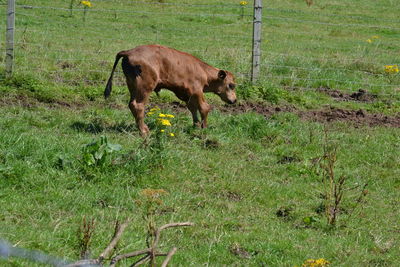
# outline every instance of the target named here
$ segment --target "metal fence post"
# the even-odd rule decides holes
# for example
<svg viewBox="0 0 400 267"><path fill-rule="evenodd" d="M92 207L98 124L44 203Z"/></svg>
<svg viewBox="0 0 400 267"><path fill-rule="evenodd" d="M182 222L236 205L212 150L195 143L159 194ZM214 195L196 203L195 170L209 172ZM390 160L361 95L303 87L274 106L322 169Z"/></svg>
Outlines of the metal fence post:
<svg viewBox="0 0 400 267"><path fill-rule="evenodd" d="M6 67L6 76L9 77L12 75L13 64L14 52L14 39L15 17L15 0L8 0L7 17L6 41L6 61L5 59Z"/></svg>
<svg viewBox="0 0 400 267"><path fill-rule="evenodd" d="M252 66L251 79L252 83L256 82L259 76L260 69L261 51L261 33L262 11L262 0L254 0L254 7L253 28L253 38L252 59Z"/></svg>

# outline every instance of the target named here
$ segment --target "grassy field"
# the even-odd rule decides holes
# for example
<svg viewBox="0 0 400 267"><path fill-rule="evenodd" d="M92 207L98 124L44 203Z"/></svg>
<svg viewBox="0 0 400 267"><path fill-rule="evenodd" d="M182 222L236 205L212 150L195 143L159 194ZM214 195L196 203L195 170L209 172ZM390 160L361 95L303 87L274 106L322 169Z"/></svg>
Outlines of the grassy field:
<svg viewBox="0 0 400 267"><path fill-rule="evenodd" d="M354 124L350 121L334 121L323 123L302 119L299 113L329 108L364 111L394 118L400 111L400 75L385 73L383 66L400 63L398 50L400 33L399 8L394 1L317 1L309 8L304 1L264 1L263 48L262 77L255 86L247 82L251 53L251 8L245 7L243 19L238 1L166 1L162 5L154 1L94 1L83 23L83 10L68 11L69 1L18 0L15 76L5 80L2 69L0 88L0 237L15 246L40 251L70 261L78 260L80 253L78 231L84 218L96 221L90 247L91 255L96 256L105 248L112 236L115 220L132 219L115 254L146 248L147 221L144 217L149 203L155 206L153 218L157 226L171 222L193 222L196 226L166 230L161 239L161 250L166 251L175 246L179 249L172 260L172 266L301 266L308 259L326 259L333 266L400 266L400 244L400 128ZM216 108L210 113L208 129L193 129L189 112L170 104L177 99L162 90L161 97L151 96L152 106L158 105L162 112L176 115L169 130L176 136L161 135L153 117L145 118L153 133L148 140L141 139L126 106L128 95L120 72L110 100L103 101L102 94L116 52L144 43L159 43L190 52L213 65L233 71L238 75L240 104L256 103L260 106L283 110L267 117L256 112L239 112L238 106L225 107L213 96L206 97ZM328 181L322 165L334 157L334 178L345 177L344 192L334 227L327 222L325 210L329 196ZM88 154L88 144L99 140L105 135L109 143L121 145L122 149L111 153L94 163ZM337 92L350 95L360 89L367 90L371 98L366 101L341 101L326 92ZM16 258L0 259L0 266L43 266ZM150 201L143 195L145 189L163 189L166 193ZM335 157L325 156L336 148ZM121 266L128 266L134 261L125 261ZM82 9L75 2L74 9Z"/></svg>

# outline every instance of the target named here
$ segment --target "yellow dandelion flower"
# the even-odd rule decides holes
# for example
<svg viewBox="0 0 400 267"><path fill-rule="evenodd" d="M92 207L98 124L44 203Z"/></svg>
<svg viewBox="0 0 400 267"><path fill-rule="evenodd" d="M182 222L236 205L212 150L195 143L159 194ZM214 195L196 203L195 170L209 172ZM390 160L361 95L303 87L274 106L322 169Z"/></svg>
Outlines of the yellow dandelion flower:
<svg viewBox="0 0 400 267"><path fill-rule="evenodd" d="M160 108L156 107L152 108L151 107L150 112L155 112L160 110Z"/></svg>
<svg viewBox="0 0 400 267"><path fill-rule="evenodd" d="M397 73L399 72L399 68L398 65L385 65L385 72L388 73Z"/></svg>
<svg viewBox="0 0 400 267"><path fill-rule="evenodd" d="M173 134L175 133L173 133L168 134L172 137L176 136Z"/></svg>
<svg viewBox="0 0 400 267"><path fill-rule="evenodd" d="M158 119L159 123L164 126L171 126L171 124L169 120L165 119Z"/></svg>
<svg viewBox="0 0 400 267"><path fill-rule="evenodd" d="M246 1L240 1L240 5L243 6L247 5L249 3Z"/></svg>
<svg viewBox="0 0 400 267"><path fill-rule="evenodd" d="M151 115L155 114L153 113L155 112L151 112L151 111L146 114Z"/></svg>
<svg viewBox="0 0 400 267"><path fill-rule="evenodd" d="M161 129L160 132L163 133L166 131L163 129Z"/></svg>
<svg viewBox="0 0 400 267"><path fill-rule="evenodd" d="M91 7L92 5L90 1L81 1L81 4L88 7Z"/></svg>
<svg viewBox="0 0 400 267"><path fill-rule="evenodd" d="M331 264L330 263L330 262L322 258L318 259L309 259L305 261L302 265L302 267L325 267Z"/></svg>
<svg viewBox="0 0 400 267"><path fill-rule="evenodd" d="M380 37L376 35L372 36L372 39L379 39Z"/></svg>
<svg viewBox="0 0 400 267"><path fill-rule="evenodd" d="M367 39L366 42L370 43L374 42L370 39Z"/></svg>
<svg viewBox="0 0 400 267"><path fill-rule="evenodd" d="M160 112L159 117L164 118L174 118L175 116L171 114L165 114L161 113Z"/></svg>

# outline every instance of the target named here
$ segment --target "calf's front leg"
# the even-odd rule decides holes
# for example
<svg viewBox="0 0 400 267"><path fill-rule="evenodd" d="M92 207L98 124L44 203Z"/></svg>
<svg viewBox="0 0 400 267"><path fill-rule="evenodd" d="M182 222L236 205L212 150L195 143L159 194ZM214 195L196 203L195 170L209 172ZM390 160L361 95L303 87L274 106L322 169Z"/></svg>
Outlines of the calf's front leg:
<svg viewBox="0 0 400 267"><path fill-rule="evenodd" d="M202 128L206 128L207 126L207 117L210 110L212 109L210 105L205 101L203 96L202 95L199 99L199 105L198 103L199 108L199 110L201 117L201 126Z"/></svg>
<svg viewBox="0 0 400 267"><path fill-rule="evenodd" d="M192 115L193 122L193 126L198 127L200 126L200 123L198 117L198 108L197 101L188 101L187 104L187 106Z"/></svg>

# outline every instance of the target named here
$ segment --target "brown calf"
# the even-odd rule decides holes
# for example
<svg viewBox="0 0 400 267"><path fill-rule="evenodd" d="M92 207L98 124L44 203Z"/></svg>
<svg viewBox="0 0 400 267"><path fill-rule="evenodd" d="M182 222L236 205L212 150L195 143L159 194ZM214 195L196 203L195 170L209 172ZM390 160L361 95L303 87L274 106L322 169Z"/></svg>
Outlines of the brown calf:
<svg viewBox="0 0 400 267"><path fill-rule="evenodd" d="M201 127L207 127L207 116L212 107L205 101L203 93L208 92L212 92L216 94L224 101L231 104L236 102L235 86L234 77L230 72L218 69L207 64L192 55L170 48L158 45L143 45L130 50L120 52L116 55L116 59L109 79L104 92L106 98L110 95L112 87L112 81L114 72L120 58L123 58L122 63L122 67L130 93L130 98L129 107L136 120L137 125L142 135L146 135L150 132L144 121L144 116L145 106L152 91L158 92L163 88L170 90L181 100L185 102L192 115L194 125L201 124ZM201 121L200 123L196 112L199 111L201 116Z"/></svg>

